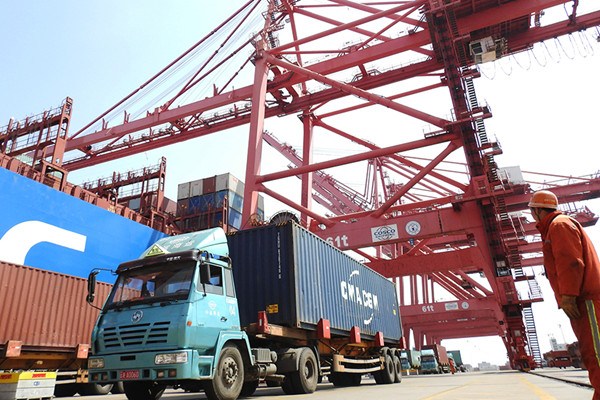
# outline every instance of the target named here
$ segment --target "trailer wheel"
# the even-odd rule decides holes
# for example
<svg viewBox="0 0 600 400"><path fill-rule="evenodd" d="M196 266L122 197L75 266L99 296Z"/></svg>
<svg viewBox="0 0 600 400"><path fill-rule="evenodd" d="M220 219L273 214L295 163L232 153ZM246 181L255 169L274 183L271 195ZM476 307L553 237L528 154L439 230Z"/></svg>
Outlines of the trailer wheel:
<svg viewBox="0 0 600 400"><path fill-rule="evenodd" d="M345 373L335 372L329 375L329 381L336 387L351 387L360 386L362 378L362 375L358 373Z"/></svg>
<svg viewBox="0 0 600 400"><path fill-rule="evenodd" d="M312 393L317 389L319 371L318 373L317 361L313 351L308 348L303 348L300 353L298 364L298 370L287 374L285 379L282 385L283 389L286 394L307 394Z"/></svg>
<svg viewBox="0 0 600 400"><path fill-rule="evenodd" d="M244 381L244 367L241 355L236 346L226 346L222 350L213 379L205 382L204 390L206 395L209 400L234 400L240 395Z"/></svg>
<svg viewBox="0 0 600 400"><path fill-rule="evenodd" d="M383 348L383 355L385 359L384 364L385 365L384 369L380 371L381 377L381 384L390 384L394 383L395 379L395 369L393 357L390 350L387 348Z"/></svg>
<svg viewBox="0 0 600 400"><path fill-rule="evenodd" d="M160 385L156 382L140 381L124 381L123 385L126 396L129 400L157 400L161 397L165 390L165 385Z"/></svg>
<svg viewBox="0 0 600 400"><path fill-rule="evenodd" d="M254 381L248 381L243 384L239 397L248 397L252 396L255 392L259 384L259 383L258 379Z"/></svg>
<svg viewBox="0 0 600 400"><path fill-rule="evenodd" d="M351 386L360 386L362 378L362 375L358 373L347 373L347 379L350 387Z"/></svg>
<svg viewBox="0 0 600 400"><path fill-rule="evenodd" d="M395 350L392 353L393 357L394 369L394 376L395 374L394 381L396 383L400 383L402 380L402 364L399 355L399 351Z"/></svg>

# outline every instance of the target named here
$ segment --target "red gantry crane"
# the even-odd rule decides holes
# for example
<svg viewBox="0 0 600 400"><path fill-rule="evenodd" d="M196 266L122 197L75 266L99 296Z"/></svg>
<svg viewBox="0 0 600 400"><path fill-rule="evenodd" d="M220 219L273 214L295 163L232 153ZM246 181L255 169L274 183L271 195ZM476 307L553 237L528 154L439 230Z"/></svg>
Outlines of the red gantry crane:
<svg viewBox="0 0 600 400"><path fill-rule="evenodd" d="M531 49L534 43L574 34L585 44L585 30L600 24L600 7L580 15L581 6L594 4L593 0L455 0L359 1L341 0L249 0L212 32L112 108L73 135L55 134L53 143L43 141L32 147L19 150L68 172L240 126L249 130L243 218L249 222L256 212L259 192L271 197L299 213L301 223L341 249L354 251L366 259L370 267L397 281L405 329L413 330L416 346L449 338L497 335L503 338L512 368L528 369L541 360L530 303L542 300L534 278L522 269L541 262L533 225L522 213L532 188L497 167L494 157L502 152L500 146L487 137L484 121L492 115L489 108L478 101L473 81L480 75L477 65ZM600 179L593 177L551 187L564 205L600 196ZM270 124L300 142L300 151L292 157L288 148L265 133ZM293 163L290 168L277 169L262 159L268 155L262 144L265 140ZM361 194L351 188L357 166L369 165L369 187ZM349 151L337 157L323 157L316 152L320 140ZM0 136L3 154L16 154L9 145L19 128L9 126ZM571 10L556 21L544 25L543 11L557 7ZM591 224L597 219L588 209L573 209L575 216ZM457 300L436 303L433 288L441 288ZM532 295L522 299L516 287L523 280ZM163 90L158 86L169 78L181 83ZM140 98L160 98L135 110ZM461 170L445 168L461 164Z"/></svg>

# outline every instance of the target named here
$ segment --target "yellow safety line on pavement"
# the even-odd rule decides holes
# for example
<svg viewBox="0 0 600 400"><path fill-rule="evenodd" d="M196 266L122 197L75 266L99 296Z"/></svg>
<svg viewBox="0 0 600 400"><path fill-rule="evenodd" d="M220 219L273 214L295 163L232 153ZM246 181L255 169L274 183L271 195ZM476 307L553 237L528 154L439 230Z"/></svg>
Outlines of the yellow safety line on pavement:
<svg viewBox="0 0 600 400"><path fill-rule="evenodd" d="M529 387L540 400L556 400L556 398L546 392L538 386L528 380L522 376L519 376L519 379Z"/></svg>
<svg viewBox="0 0 600 400"><path fill-rule="evenodd" d="M431 396L423 398L422 400L432 400L440 397L441 396L453 391L469 386L474 380L471 381L466 383L466 384L452 388L448 389Z"/></svg>
<svg viewBox="0 0 600 400"><path fill-rule="evenodd" d="M534 394L541 400L558 400L554 396L550 395L538 386L530 382L522 376L519 376L520 380L523 381ZM474 381L481 380L479 379L475 379L463 385L448 389L431 396L423 398L422 400L433 400L438 398L449 393L457 390L471 385Z"/></svg>

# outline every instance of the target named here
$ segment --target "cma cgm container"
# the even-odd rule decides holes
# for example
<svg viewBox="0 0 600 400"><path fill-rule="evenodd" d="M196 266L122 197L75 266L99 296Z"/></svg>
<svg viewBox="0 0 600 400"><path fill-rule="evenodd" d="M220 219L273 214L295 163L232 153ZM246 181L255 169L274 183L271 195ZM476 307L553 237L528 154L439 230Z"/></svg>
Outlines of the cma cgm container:
<svg viewBox="0 0 600 400"><path fill-rule="evenodd" d="M273 225L237 232L228 236L230 255L234 268L234 276L238 297L244 300L240 304L240 316L243 327L257 320L257 312L265 310L269 322L286 326L314 330L321 319L328 319L332 334L349 336L352 327L357 327L364 338L373 339L377 332L381 332L386 342L398 343L402 335L400 316L395 287L393 283L308 231L292 222L282 225Z"/></svg>

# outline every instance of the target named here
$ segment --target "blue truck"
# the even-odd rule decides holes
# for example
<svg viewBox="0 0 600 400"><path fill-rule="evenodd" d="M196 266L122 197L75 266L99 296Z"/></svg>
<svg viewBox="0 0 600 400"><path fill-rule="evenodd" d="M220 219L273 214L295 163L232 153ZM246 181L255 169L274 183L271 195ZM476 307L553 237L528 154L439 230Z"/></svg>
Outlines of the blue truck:
<svg viewBox="0 0 600 400"><path fill-rule="evenodd" d="M121 381L129 400L159 399L166 387L180 388L190 391L204 390L209 399L229 400L252 395L262 381L271 386L280 385L286 394L305 394L315 392L318 383L325 377L336 386L359 386L362 374L371 373L379 385L401 382L400 349L402 330L395 288L391 282L293 222L240 231L228 236L219 228L164 238L149 247L140 258L118 265L115 284L102 309L92 335L92 354L88 361L90 381L105 384ZM94 300L96 270L88 277L88 301Z"/></svg>

